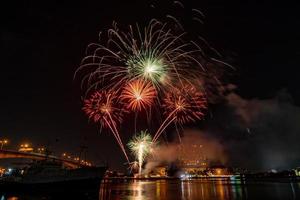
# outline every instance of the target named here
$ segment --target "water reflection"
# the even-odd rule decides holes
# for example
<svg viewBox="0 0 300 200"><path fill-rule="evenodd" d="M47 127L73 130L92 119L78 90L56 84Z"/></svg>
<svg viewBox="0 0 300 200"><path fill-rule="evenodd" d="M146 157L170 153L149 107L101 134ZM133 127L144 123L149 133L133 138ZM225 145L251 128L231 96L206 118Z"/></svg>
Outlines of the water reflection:
<svg viewBox="0 0 300 200"><path fill-rule="evenodd" d="M193 198L202 199L211 199L212 197L215 199L223 200L228 199L234 199L232 194L233 188L232 190L233 187L225 182L223 182L220 180L214 182L210 181L205 181L197 180L193 181L189 180L190 181L182 181L181 184L181 199L189 199Z"/></svg>
<svg viewBox="0 0 300 200"><path fill-rule="evenodd" d="M182 181L178 180L137 181L109 181L107 180L102 183L100 190L100 200L117 200L121 199L136 200L156 200L154 199L167 200L179 199L186 200L250 200L254 199L291 200L300 199L300 189L298 183L273 183L269 182L243 183L239 181L217 180L214 181L210 180L186 180Z"/></svg>
<svg viewBox="0 0 300 200"><path fill-rule="evenodd" d="M38 193L35 191L29 191L25 193L19 193L15 192L11 193L6 193L0 192L0 200L21 200L60 199L70 199L93 200L165 200L247 200L255 200L259 199L268 200L295 200L300 199L300 184L296 182L287 182L283 183L279 182L242 182L237 180L233 181L225 180L164 180L129 180L122 180L107 180L103 181L100 187L100 190L82 191L66 191L53 194L55 192L50 189L46 191L48 193Z"/></svg>
<svg viewBox="0 0 300 200"><path fill-rule="evenodd" d="M101 200L102 199L119 199L119 197L130 197L131 200L144 200L147 195L145 191L151 192L151 188L156 188L153 186L155 185L150 182L146 182L134 180L134 181L127 182L122 180L114 181L105 180L101 185L99 195ZM159 187L155 187L159 190L162 189Z"/></svg>

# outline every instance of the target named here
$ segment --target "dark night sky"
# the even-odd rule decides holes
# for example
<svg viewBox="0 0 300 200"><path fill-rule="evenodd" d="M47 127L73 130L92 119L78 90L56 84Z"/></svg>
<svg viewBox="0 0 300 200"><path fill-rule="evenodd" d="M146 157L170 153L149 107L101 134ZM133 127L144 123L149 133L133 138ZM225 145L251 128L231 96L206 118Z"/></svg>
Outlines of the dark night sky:
<svg viewBox="0 0 300 200"><path fill-rule="evenodd" d="M106 159L115 167L124 161L117 145L109 134L99 134L96 127L90 124L81 110L81 93L78 80L73 80L73 75L83 56L87 45L98 40L98 31L111 25L112 20L128 23L142 22L158 14L164 15L170 11L170 3L154 3L160 1L118 1L112 0L105 2L99 0L79 3L72 1L6 1L1 7L0 49L1 53L0 104L0 137L9 137L12 146L24 141L31 141L36 145L49 145L58 153L63 151L78 152L80 144L87 143L90 147L89 152L90 158L102 160ZM236 68L235 75L231 77L231 81L238 86L238 94L245 98L272 98L281 89L285 88L292 97L296 105L300 106L300 99L298 69L300 62L300 4L285 2L281 4L275 4L271 1L228 1L205 0L185 3L186 7L201 9L206 16L205 25L201 27L189 27L189 29L203 29L203 36L229 60ZM151 11L150 4L156 5L156 11Z"/></svg>

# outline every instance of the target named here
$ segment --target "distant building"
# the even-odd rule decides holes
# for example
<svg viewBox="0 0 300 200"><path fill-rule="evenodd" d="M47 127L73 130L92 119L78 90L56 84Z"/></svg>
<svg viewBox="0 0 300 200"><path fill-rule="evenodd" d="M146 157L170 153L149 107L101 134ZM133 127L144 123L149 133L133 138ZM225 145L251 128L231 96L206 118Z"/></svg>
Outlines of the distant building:
<svg viewBox="0 0 300 200"><path fill-rule="evenodd" d="M178 165L181 170L182 171L186 173L191 174L202 175L208 166L208 161L206 157L203 152L203 145L199 144L192 144L188 149L184 147L179 145L179 154Z"/></svg>
<svg viewBox="0 0 300 200"><path fill-rule="evenodd" d="M161 165L159 166L158 166L152 169L148 174L149 177L163 177L167 176L167 166Z"/></svg>
<svg viewBox="0 0 300 200"><path fill-rule="evenodd" d="M164 166L159 166L161 167L156 167L155 169L155 173L161 176L167 176L167 174L166 167Z"/></svg>
<svg viewBox="0 0 300 200"><path fill-rule="evenodd" d="M228 168L222 165L218 165L220 166L214 166L210 167L207 169L208 173L208 175L215 176L230 175L232 175L233 174L231 169Z"/></svg>
<svg viewBox="0 0 300 200"><path fill-rule="evenodd" d="M207 159L203 152L203 145L199 144L193 144L188 148L184 148L184 147L180 145L178 146L179 150L179 161L182 166L201 167L207 167Z"/></svg>

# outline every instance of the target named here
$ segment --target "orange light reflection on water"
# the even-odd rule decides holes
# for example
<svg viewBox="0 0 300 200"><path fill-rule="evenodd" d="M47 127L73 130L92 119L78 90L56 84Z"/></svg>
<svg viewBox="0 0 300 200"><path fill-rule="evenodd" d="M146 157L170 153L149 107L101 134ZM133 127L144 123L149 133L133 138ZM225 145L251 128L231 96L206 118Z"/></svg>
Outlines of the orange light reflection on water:
<svg viewBox="0 0 300 200"><path fill-rule="evenodd" d="M132 200L141 200L145 199L143 197L143 183L140 181L135 180L132 186L133 191Z"/></svg>
<svg viewBox="0 0 300 200"><path fill-rule="evenodd" d="M211 199L212 197L219 200L223 200L230 199L231 193L231 189L230 185L225 183L224 181L220 180L215 181L215 182L203 180L189 180L187 181L181 181L181 199L193 199L197 198L205 200L206 199Z"/></svg>
<svg viewBox="0 0 300 200"><path fill-rule="evenodd" d="M157 181L156 184L156 198L167 199L167 187L166 180L159 180L161 181Z"/></svg>

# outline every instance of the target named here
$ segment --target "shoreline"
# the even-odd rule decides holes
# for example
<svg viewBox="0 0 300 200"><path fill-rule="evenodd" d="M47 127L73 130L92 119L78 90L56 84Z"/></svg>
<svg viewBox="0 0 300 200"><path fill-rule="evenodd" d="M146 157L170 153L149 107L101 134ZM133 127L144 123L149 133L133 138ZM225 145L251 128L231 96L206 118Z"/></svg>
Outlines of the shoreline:
<svg viewBox="0 0 300 200"><path fill-rule="evenodd" d="M177 180L184 181L195 180L214 181L224 181L239 182L243 183L248 182L300 182L300 177L247 177L223 176L217 176L213 177L192 177L188 178L170 177L106 177L102 179L105 180L121 180L125 181L138 180L152 181L159 180Z"/></svg>

